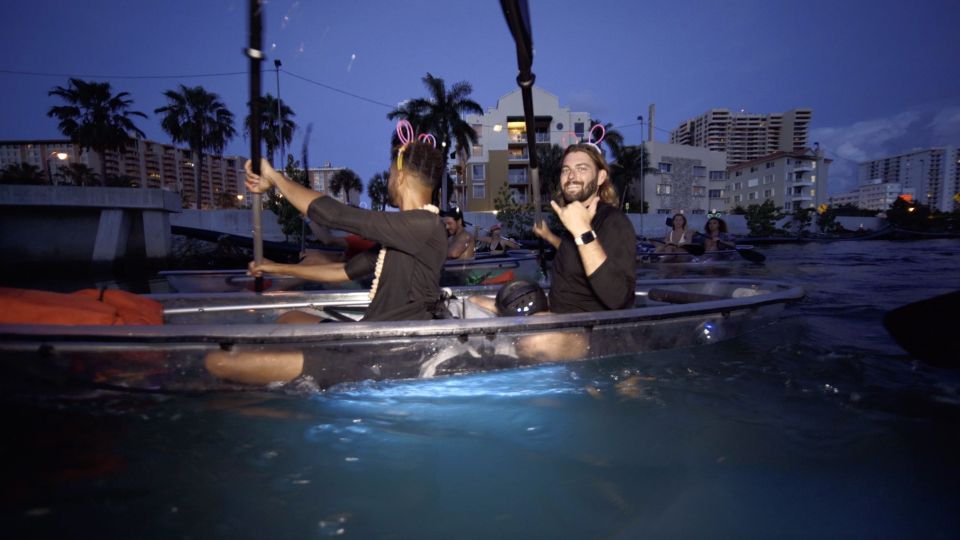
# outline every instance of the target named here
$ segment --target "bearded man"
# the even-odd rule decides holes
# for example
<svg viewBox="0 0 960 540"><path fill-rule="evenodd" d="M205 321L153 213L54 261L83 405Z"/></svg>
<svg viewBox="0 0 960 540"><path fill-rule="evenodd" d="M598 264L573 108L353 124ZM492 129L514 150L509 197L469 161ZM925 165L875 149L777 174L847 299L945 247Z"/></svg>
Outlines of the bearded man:
<svg viewBox="0 0 960 540"><path fill-rule="evenodd" d="M636 258L635 233L631 222L618 208L618 196L611 182L609 167L596 145L587 143L568 146L563 157L558 198L550 203L566 231L560 236L552 233L543 221L534 224L534 233L552 245L558 251L553 263L549 301L551 313L570 313L631 308L634 304Z"/></svg>

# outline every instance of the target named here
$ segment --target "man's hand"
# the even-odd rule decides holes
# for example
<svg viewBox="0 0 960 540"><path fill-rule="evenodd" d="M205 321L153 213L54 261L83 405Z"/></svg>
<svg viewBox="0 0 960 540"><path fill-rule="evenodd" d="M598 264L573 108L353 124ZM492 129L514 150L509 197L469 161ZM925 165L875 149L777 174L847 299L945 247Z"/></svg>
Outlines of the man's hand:
<svg viewBox="0 0 960 540"><path fill-rule="evenodd" d="M565 228L575 237L576 237L591 230L591 222L596 213L597 204L598 198L593 198L588 204L584 204L579 201L572 202L563 207L559 206L555 201L551 201L551 205Z"/></svg>
<svg viewBox="0 0 960 540"><path fill-rule="evenodd" d="M561 243L561 239L551 231L544 221L542 220L533 224L533 231L535 235L541 238L557 249Z"/></svg>
<svg viewBox="0 0 960 540"><path fill-rule="evenodd" d="M256 277L261 277L265 273L273 273L275 270L275 264L273 261L263 258L261 264L257 266L256 261L249 261L247 274Z"/></svg>
<svg viewBox="0 0 960 540"><path fill-rule="evenodd" d="M245 184L248 190L254 193L264 193L270 190L276 183L277 172L266 159L261 158L260 171L260 175L254 174L252 168L252 161L248 160L245 164L246 178Z"/></svg>

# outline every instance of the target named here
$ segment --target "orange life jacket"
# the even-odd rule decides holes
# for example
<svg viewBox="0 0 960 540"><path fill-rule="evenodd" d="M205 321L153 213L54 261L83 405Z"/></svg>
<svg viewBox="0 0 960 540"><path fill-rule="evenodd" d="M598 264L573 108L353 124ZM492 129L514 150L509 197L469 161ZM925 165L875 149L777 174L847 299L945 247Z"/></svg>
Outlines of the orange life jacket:
<svg viewBox="0 0 960 540"><path fill-rule="evenodd" d="M129 292L110 289L106 290L86 289L70 293L60 293L38 290L0 287L0 324L103 325L163 325L163 309L161 304L151 299Z"/></svg>

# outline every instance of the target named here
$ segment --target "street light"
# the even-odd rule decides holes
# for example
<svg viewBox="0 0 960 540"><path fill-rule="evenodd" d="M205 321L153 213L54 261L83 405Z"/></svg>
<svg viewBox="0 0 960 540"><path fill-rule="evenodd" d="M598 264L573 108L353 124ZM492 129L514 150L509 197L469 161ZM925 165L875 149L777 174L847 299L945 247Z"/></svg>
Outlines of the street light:
<svg viewBox="0 0 960 540"><path fill-rule="evenodd" d="M48 155L47 160L47 167L48 179L52 185L59 185L54 179L52 168L50 165L50 161L53 157L62 162L63 162L69 159L69 154L61 150L62 151L53 151Z"/></svg>
<svg viewBox="0 0 960 540"><path fill-rule="evenodd" d="M643 135L643 116L639 115L637 118L640 124L641 129L640 136L640 169L641 167L640 176L641 174L640 183L641 190L640 197L640 214L641 236L645 237L644 222L645 206L644 208L645 186L644 182L645 178L645 171L643 158L644 154Z"/></svg>
<svg viewBox="0 0 960 540"><path fill-rule="evenodd" d="M279 142L281 153L279 166L277 168L282 171L284 167L284 162L286 158L285 153L285 145L282 134L282 128L283 124L282 119L282 109L280 95L280 87L279 70L282 64L280 59L275 59L274 62L276 73L277 101L277 137Z"/></svg>

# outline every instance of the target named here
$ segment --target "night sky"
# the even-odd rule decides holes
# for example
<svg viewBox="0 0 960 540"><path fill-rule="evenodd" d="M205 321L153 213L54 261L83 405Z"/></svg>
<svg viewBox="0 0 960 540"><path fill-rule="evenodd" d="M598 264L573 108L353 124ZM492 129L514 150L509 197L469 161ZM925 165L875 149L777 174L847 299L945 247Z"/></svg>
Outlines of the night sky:
<svg viewBox="0 0 960 540"><path fill-rule="evenodd" d="M664 142L676 124L716 107L762 113L809 107L814 110L810 141L818 141L833 162L830 193L844 191L856 186L855 162L934 145L960 145L960 7L956 0L704 1L682 0L606 1L530 0L537 86L558 96L562 105L617 126L630 144L640 143L641 129L635 118L656 103L656 139ZM393 126L385 114L403 100L427 95L421 79L428 72L448 82L469 81L474 87L473 98L486 109L516 88L517 56L497 1L382 1L273 0L265 5L265 92L277 95L273 59L281 59L280 95L295 112L300 127L292 146L299 157L306 125L314 124L309 149L311 166L326 162L355 169L364 181L388 166L389 139ZM4 1L5 28L0 40L7 55L0 62L0 78L5 98L0 105L0 140L62 138L46 111L60 102L46 93L72 76L111 83L114 91L129 91L137 109L150 116L136 123L152 140L169 141L152 110L165 104L162 92L186 84L218 93L240 122L247 115L246 2L241 0L89 0ZM249 155L249 142L240 134L227 148L227 154Z"/></svg>

